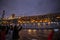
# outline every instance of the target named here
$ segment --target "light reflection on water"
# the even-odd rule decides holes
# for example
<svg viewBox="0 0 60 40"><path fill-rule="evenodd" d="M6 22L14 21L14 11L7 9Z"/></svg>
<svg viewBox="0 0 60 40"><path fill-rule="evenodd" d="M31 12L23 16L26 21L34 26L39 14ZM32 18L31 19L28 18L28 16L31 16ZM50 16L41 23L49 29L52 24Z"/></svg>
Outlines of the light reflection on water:
<svg viewBox="0 0 60 40"><path fill-rule="evenodd" d="M54 22L49 23L51 22L47 23L30 23L22 24L22 27L25 28L25 29L22 29L19 34L20 34L21 38L23 39L25 36L28 40L28 38L32 40L32 39L36 38L40 40L40 36L47 37L48 37L48 34L53 30L48 29L50 30L44 29L38 29L40 30L34 29L30 29L32 28L39 28L43 27L43 28L47 27L51 26L49 27L53 27L60 24L57 22L52 23ZM26 28L27 28L27 29L26 29ZM29 29L28 29L28 28L29 28Z"/></svg>
<svg viewBox="0 0 60 40"><path fill-rule="evenodd" d="M45 28L51 26L49 27L53 27L60 24L57 22L53 22L55 23L51 22L51 23L49 22L47 23L30 23L22 24L22 27L25 28L23 31L26 31L28 35L29 34L37 34L39 32L49 33L51 30L41 30L31 29L32 28L41 28L41 27ZM27 28L31 28L29 29L25 29Z"/></svg>
<svg viewBox="0 0 60 40"><path fill-rule="evenodd" d="M50 30L45 30L47 29L42 30L30 29L23 29L22 32L26 32L27 34L31 34L36 35L38 33L42 33L40 32L44 33L47 33L52 31Z"/></svg>
<svg viewBox="0 0 60 40"><path fill-rule="evenodd" d="M44 35L44 33L47 37L48 35L52 30L48 29L50 30L45 29L41 30L31 29L23 29L22 32L27 34L28 35L35 36L33 37L38 36L42 34Z"/></svg>
<svg viewBox="0 0 60 40"><path fill-rule="evenodd" d="M47 39L49 32L50 34L51 30L42 30L30 29L22 29L19 34L20 34L20 35L23 40L24 37L28 39L28 38L31 39L31 40L37 38L35 39L40 39L40 36L46 37Z"/></svg>
<svg viewBox="0 0 60 40"><path fill-rule="evenodd" d="M32 32L32 30L30 28L28 31L28 34L31 34Z"/></svg>

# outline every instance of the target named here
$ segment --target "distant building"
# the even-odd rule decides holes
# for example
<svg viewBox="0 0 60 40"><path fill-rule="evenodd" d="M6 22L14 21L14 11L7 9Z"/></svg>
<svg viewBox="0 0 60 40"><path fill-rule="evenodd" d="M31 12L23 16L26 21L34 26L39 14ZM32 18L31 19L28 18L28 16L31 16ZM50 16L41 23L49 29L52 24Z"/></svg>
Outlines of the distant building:
<svg viewBox="0 0 60 40"><path fill-rule="evenodd" d="M15 19L15 14L13 14L7 19Z"/></svg>
<svg viewBox="0 0 60 40"><path fill-rule="evenodd" d="M50 14L42 15L30 16L26 16L22 17L18 16L15 16L15 14L12 14L8 19L4 20L9 22L7 23L27 23L32 22L30 23L39 22L50 22L48 23L53 22L60 22L60 13L52 13Z"/></svg>

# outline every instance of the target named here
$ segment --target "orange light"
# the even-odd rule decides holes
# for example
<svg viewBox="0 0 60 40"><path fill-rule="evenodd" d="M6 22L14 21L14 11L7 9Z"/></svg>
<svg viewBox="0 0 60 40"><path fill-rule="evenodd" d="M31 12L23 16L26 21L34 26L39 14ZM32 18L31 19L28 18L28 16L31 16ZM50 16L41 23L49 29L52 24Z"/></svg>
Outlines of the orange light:
<svg viewBox="0 0 60 40"><path fill-rule="evenodd" d="M56 17L56 18L60 18L60 17Z"/></svg>
<svg viewBox="0 0 60 40"><path fill-rule="evenodd" d="M31 21L32 23L36 21L34 20Z"/></svg>
<svg viewBox="0 0 60 40"><path fill-rule="evenodd" d="M23 22L19 21L17 22L21 23Z"/></svg>
<svg viewBox="0 0 60 40"><path fill-rule="evenodd" d="M42 20L38 21L41 22L42 22Z"/></svg>

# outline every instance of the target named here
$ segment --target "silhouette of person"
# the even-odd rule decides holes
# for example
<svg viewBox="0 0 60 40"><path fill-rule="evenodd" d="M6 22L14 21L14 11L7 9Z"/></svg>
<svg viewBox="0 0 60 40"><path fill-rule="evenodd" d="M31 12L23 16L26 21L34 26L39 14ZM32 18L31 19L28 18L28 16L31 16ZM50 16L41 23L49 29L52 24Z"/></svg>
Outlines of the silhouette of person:
<svg viewBox="0 0 60 40"><path fill-rule="evenodd" d="M17 27L17 25L14 26L13 35L13 40L17 40L19 37L18 32L19 34L19 32L22 28L22 26L19 27L21 28Z"/></svg>

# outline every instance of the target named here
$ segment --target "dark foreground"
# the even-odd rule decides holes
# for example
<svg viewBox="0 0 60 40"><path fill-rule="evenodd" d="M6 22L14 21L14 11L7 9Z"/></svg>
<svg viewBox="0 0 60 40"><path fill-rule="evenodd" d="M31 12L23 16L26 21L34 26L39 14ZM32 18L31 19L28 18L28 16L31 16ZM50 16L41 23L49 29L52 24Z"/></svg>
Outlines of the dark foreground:
<svg viewBox="0 0 60 40"><path fill-rule="evenodd" d="M41 30L31 29L33 30L29 29L22 29L19 33L20 38L18 39L21 40L47 40L49 32L51 32L51 30Z"/></svg>

